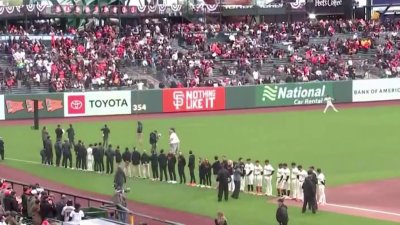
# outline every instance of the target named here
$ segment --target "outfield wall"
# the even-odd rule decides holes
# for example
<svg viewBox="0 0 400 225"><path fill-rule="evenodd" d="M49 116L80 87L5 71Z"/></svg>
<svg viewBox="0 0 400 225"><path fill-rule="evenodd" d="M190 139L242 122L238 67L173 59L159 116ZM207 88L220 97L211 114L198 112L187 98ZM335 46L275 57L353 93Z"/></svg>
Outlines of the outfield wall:
<svg viewBox="0 0 400 225"><path fill-rule="evenodd" d="M400 79L394 78L392 79L362 80L348 81L296 83L233 87L218 87L186 88L154 90L80 92L64 93L55 93L27 95L14 95L10 94L0 95L0 120L33 118L33 100L39 100L39 114L40 118L122 115L152 113L188 112L199 111L209 111L235 109L304 105L323 104L323 100L326 95L332 96L336 102L342 103L393 100L400 100Z"/></svg>

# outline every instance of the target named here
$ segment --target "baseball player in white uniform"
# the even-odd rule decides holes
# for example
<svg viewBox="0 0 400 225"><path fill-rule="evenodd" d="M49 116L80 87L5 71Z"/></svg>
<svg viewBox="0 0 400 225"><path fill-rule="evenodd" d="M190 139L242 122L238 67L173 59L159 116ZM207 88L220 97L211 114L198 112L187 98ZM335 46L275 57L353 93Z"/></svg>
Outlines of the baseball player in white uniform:
<svg viewBox="0 0 400 225"><path fill-rule="evenodd" d="M338 111L333 104L332 101L334 101L334 99L328 95L324 98L325 103L326 101L326 106L324 110L324 113L327 113L325 112L329 109L327 108L332 108L335 112L339 112Z"/></svg>
<svg viewBox="0 0 400 225"><path fill-rule="evenodd" d="M254 191L254 184L253 186L254 178L254 165L255 164L251 163L251 159L247 159L247 162L245 166L246 175L245 179L246 179L247 190L250 194L251 193Z"/></svg>
<svg viewBox="0 0 400 225"><path fill-rule="evenodd" d="M300 164L298 167L299 172L298 177L298 188L297 195L296 199L302 201L303 201L304 198L303 191L302 187L305 180L305 179L308 175L307 171L303 170L302 166Z"/></svg>
<svg viewBox="0 0 400 225"><path fill-rule="evenodd" d="M283 179L282 186L281 190L283 190L282 196L288 197L289 195L288 193L290 189L290 169L288 168L286 163L284 163L283 166L283 170L282 175L283 173Z"/></svg>
<svg viewBox="0 0 400 225"><path fill-rule="evenodd" d="M322 205L326 204L325 186L325 176L320 168L318 168L317 171L318 189L318 196L319 196L318 200L318 204Z"/></svg>
<svg viewBox="0 0 400 225"><path fill-rule="evenodd" d="M274 168L270 165L269 160L265 160L264 171L263 169L263 174L265 181L266 192L265 193L266 196L272 196L272 176L274 173Z"/></svg>
<svg viewBox="0 0 400 225"><path fill-rule="evenodd" d="M254 182L256 186L256 195L262 195L262 173L263 169L258 160L255 162L254 171Z"/></svg>
<svg viewBox="0 0 400 225"><path fill-rule="evenodd" d="M278 166L276 177L277 178L276 185L277 192L277 196L280 197L282 193L281 192L281 186L283 185L281 185L283 178L283 171L282 164L281 162Z"/></svg>
<svg viewBox="0 0 400 225"><path fill-rule="evenodd" d="M297 164L293 162L291 165L292 169L291 170L290 181L291 185L290 190L288 194L289 197L290 195L292 199L296 200L297 196L298 186L298 177L299 171L296 165ZM290 192L291 190L291 194Z"/></svg>
<svg viewBox="0 0 400 225"><path fill-rule="evenodd" d="M93 153L92 145L91 143L87 149L87 170L89 171L93 171L93 164L94 160Z"/></svg>

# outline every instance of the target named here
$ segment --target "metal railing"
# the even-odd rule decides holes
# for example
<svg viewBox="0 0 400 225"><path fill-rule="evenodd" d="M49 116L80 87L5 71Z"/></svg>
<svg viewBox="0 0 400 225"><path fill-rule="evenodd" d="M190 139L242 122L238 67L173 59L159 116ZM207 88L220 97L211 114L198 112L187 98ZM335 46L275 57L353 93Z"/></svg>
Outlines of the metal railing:
<svg viewBox="0 0 400 225"><path fill-rule="evenodd" d="M71 199L72 198L75 203L79 202L83 208L85 204L88 208L95 207L105 210L109 218L105 217L101 219L111 222L123 225L131 224L139 224L142 222L153 222L150 224L159 225L184 225L184 224L176 222L155 217L141 213L133 211L125 207L119 207L123 209L121 210L117 209L115 204L111 201L107 201L107 200L83 196L65 192L58 190L48 188L44 188L44 190L48 195L52 195L60 197L64 195ZM12 189L17 191L17 193L22 193L23 188L31 185L22 182L11 180L5 180L11 185ZM133 219L130 220L132 223L128 223L122 222L117 220L116 216L120 212L124 212L129 215L129 218L136 218L135 220ZM86 219L91 217L90 212L85 215ZM139 221L139 223L133 223L134 221Z"/></svg>

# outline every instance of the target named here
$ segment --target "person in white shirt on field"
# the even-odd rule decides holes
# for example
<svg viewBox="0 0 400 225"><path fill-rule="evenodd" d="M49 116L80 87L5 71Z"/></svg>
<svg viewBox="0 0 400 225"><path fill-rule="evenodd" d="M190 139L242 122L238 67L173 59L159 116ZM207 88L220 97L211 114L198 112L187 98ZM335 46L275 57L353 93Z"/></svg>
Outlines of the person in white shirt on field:
<svg viewBox="0 0 400 225"><path fill-rule="evenodd" d="M281 162L278 166L276 177L277 178L276 185L277 192L277 196L280 197L282 193L281 192L281 188L282 184L281 184L283 180L283 167L282 169L283 164Z"/></svg>
<svg viewBox="0 0 400 225"><path fill-rule="evenodd" d="M326 204L325 186L325 176L320 168L318 168L317 171L318 189L318 204L322 205Z"/></svg>
<svg viewBox="0 0 400 225"><path fill-rule="evenodd" d="M302 201L303 201L304 198L303 191L302 187L305 180L305 179L308 175L307 171L303 170L302 166L300 164L298 167L299 172L298 179L298 185L299 183L298 188L297 195L296 199Z"/></svg>
<svg viewBox="0 0 400 225"><path fill-rule="evenodd" d="M285 197L285 198L289 196L290 186L290 169L288 168L286 163L284 163L283 166L282 175L283 173L283 179L281 185L281 191L284 192L280 194Z"/></svg>
<svg viewBox="0 0 400 225"><path fill-rule="evenodd" d="M333 98L328 95L324 98L325 103L326 101L326 106L324 110L324 113L327 113L325 112L329 109L327 108L332 108L335 112L339 112L338 111L333 104L332 101L334 101L334 98Z"/></svg>
<svg viewBox="0 0 400 225"><path fill-rule="evenodd" d="M296 200L298 188L298 178L299 171L296 165L297 164L293 162L291 165L292 166L290 178L291 187L290 188L291 194L289 191L288 196L289 196L293 199Z"/></svg>
<svg viewBox="0 0 400 225"><path fill-rule="evenodd" d="M262 193L262 173L263 169L258 160L256 162L255 160L254 173L254 182L256 186L256 195L261 195Z"/></svg>
<svg viewBox="0 0 400 225"><path fill-rule="evenodd" d="M247 192L252 193L254 190L253 182L254 180L254 165L255 164L251 163L251 159L247 159L247 162L245 166L245 182L247 186Z"/></svg>
<svg viewBox="0 0 400 225"><path fill-rule="evenodd" d="M94 159L93 154L92 144L91 143L87 149L87 170L89 171L93 171L93 163Z"/></svg>
<svg viewBox="0 0 400 225"><path fill-rule="evenodd" d="M175 154L177 154L179 150L180 141L176 133L174 128L170 128L169 132L170 134L169 142L171 151Z"/></svg>
<svg viewBox="0 0 400 225"><path fill-rule="evenodd" d="M265 195L268 196L272 196L272 176L274 173L274 168L270 165L269 160L265 160L265 162L263 174L265 181L266 190Z"/></svg>

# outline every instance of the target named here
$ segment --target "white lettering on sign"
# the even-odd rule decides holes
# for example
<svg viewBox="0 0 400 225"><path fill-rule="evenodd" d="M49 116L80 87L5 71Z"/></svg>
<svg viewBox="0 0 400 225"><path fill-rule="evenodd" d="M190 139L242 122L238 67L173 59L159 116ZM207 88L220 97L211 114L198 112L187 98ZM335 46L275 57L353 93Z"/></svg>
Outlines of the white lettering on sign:
<svg viewBox="0 0 400 225"><path fill-rule="evenodd" d="M335 7L342 6L343 4L342 0L315 0L315 7Z"/></svg>
<svg viewBox="0 0 400 225"><path fill-rule="evenodd" d="M216 90L189 90L185 91L175 91L173 94L173 104L177 110L181 109L183 107L187 110L208 109L213 109L216 98Z"/></svg>
<svg viewBox="0 0 400 225"><path fill-rule="evenodd" d="M183 91L175 91L173 94L173 104L177 110L181 108L184 104L184 98L185 96Z"/></svg>
<svg viewBox="0 0 400 225"><path fill-rule="evenodd" d="M104 107L124 107L128 106L127 100L125 99L107 99L105 100L89 100L90 106L91 108L95 107L99 108Z"/></svg>

